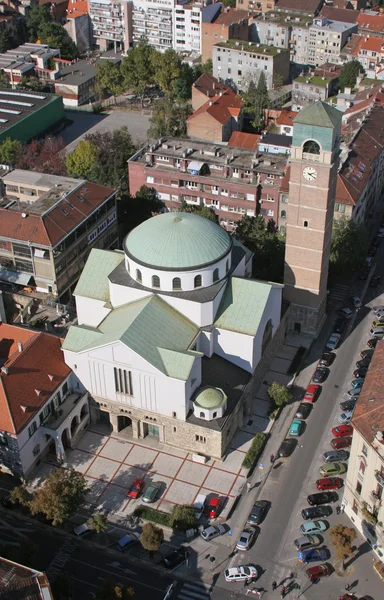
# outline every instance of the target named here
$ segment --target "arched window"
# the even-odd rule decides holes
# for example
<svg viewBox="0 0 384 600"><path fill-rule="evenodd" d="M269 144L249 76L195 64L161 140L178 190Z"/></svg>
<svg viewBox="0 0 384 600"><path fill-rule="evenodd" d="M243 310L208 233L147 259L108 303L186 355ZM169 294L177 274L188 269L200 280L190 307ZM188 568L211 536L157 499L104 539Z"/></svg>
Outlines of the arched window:
<svg viewBox="0 0 384 600"><path fill-rule="evenodd" d="M261 353L262 351L262 357L272 338L272 332L273 328L271 319L269 319L265 327L263 335Z"/></svg>
<svg viewBox="0 0 384 600"><path fill-rule="evenodd" d="M136 269L136 280L141 283L142 281L142 275L140 270L138 269Z"/></svg>
<svg viewBox="0 0 384 600"><path fill-rule="evenodd" d="M217 416L217 412L215 412L212 414L212 418L216 418Z"/></svg>
<svg viewBox="0 0 384 600"><path fill-rule="evenodd" d="M213 273L213 282L215 282L219 280L219 270L220 269L216 268Z"/></svg>
<svg viewBox="0 0 384 600"><path fill-rule="evenodd" d="M160 288L160 279L157 275L153 275L152 278L152 287L156 288Z"/></svg>
<svg viewBox="0 0 384 600"><path fill-rule="evenodd" d="M320 153L320 146L316 141L312 140L309 140L304 143L303 150L304 153L314 154L319 155Z"/></svg>
<svg viewBox="0 0 384 600"><path fill-rule="evenodd" d="M228 273L229 269L229 260L227 260L226 263L226 273Z"/></svg>
<svg viewBox="0 0 384 600"><path fill-rule="evenodd" d="M284 210L282 210L280 215L281 217L281 218L285 219L286 217L286 211Z"/></svg>
<svg viewBox="0 0 384 600"><path fill-rule="evenodd" d="M202 286L202 276L200 275L196 275L194 279L194 288L197 288Z"/></svg>
<svg viewBox="0 0 384 600"><path fill-rule="evenodd" d="M177 277L173 279L173 290L180 290L182 289L181 284L181 279Z"/></svg>
<svg viewBox="0 0 384 600"><path fill-rule="evenodd" d="M200 418L205 418L205 413L204 412L200 412Z"/></svg>
<svg viewBox="0 0 384 600"><path fill-rule="evenodd" d="M307 228L308 226L308 221L304 221L304 227Z"/></svg>

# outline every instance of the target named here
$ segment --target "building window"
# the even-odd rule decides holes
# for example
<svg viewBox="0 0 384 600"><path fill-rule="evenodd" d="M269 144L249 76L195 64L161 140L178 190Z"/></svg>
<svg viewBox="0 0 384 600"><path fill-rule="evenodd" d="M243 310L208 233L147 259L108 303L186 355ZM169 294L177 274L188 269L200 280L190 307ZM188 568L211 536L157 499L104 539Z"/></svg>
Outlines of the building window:
<svg viewBox="0 0 384 600"><path fill-rule="evenodd" d="M202 286L202 276L200 275L196 275L194 279L194 288L197 288Z"/></svg>
<svg viewBox="0 0 384 600"><path fill-rule="evenodd" d="M359 472L363 477L365 473L365 471L366 466L364 462L365 461L360 461Z"/></svg>
<svg viewBox="0 0 384 600"><path fill-rule="evenodd" d="M32 436L36 431L37 429L37 425L35 421L33 421L33 423L29 426L28 431L29 437L33 437Z"/></svg>
<svg viewBox="0 0 384 600"><path fill-rule="evenodd" d="M203 442L204 443L206 442L206 438L204 436L198 435L196 433L195 437L195 441Z"/></svg>
<svg viewBox="0 0 384 600"><path fill-rule="evenodd" d="M286 219L286 211L284 210L282 210L280 215L282 219Z"/></svg>
<svg viewBox="0 0 384 600"><path fill-rule="evenodd" d="M154 275L153 277L152 275L152 287L156 288L160 288L160 278L158 276Z"/></svg>
<svg viewBox="0 0 384 600"><path fill-rule="evenodd" d="M358 512L358 504L355 498L353 501L352 509L353 511L357 516Z"/></svg>
<svg viewBox="0 0 384 600"><path fill-rule="evenodd" d="M361 495L362 489L362 485L360 481L357 481L356 486L356 491L358 495Z"/></svg>
<svg viewBox="0 0 384 600"><path fill-rule="evenodd" d="M173 432L176 433L177 429L176 427L173 427Z"/></svg>
<svg viewBox="0 0 384 600"><path fill-rule="evenodd" d="M227 260L226 263L226 273L228 273L229 269L229 260Z"/></svg>
<svg viewBox="0 0 384 600"><path fill-rule="evenodd" d="M215 282L219 280L219 270L220 269L216 268L213 273L213 282Z"/></svg>
<svg viewBox="0 0 384 600"><path fill-rule="evenodd" d="M366 458L368 455L368 450L365 444L364 443L362 449L362 453Z"/></svg>
<svg viewBox="0 0 384 600"><path fill-rule="evenodd" d="M345 204L335 203L335 212L344 213L345 211Z"/></svg>
<svg viewBox="0 0 384 600"><path fill-rule="evenodd" d="M313 140L309 140L304 143L303 150L304 153L314 154L319 155L320 153L320 147L318 143Z"/></svg>
<svg viewBox="0 0 384 600"><path fill-rule="evenodd" d="M212 418L216 418L217 416L217 412L215 412L212 414Z"/></svg>
<svg viewBox="0 0 384 600"><path fill-rule="evenodd" d="M306 229L308 226L308 221L304 221L303 227L304 226Z"/></svg>
<svg viewBox="0 0 384 600"><path fill-rule="evenodd" d="M62 388L62 397L64 398L68 392L68 384L69 383L65 382Z"/></svg>
<svg viewBox="0 0 384 600"><path fill-rule="evenodd" d="M181 279L177 277L175 279L174 277L172 284L173 282L173 290L180 290L182 289L181 284Z"/></svg>
<svg viewBox="0 0 384 600"><path fill-rule="evenodd" d="M140 270L138 269L136 269L136 279L140 284L142 281L142 274Z"/></svg>
<svg viewBox="0 0 384 600"><path fill-rule="evenodd" d="M124 394L132 396L133 392L132 380L131 371L126 370L114 367L115 391Z"/></svg>
<svg viewBox="0 0 384 600"><path fill-rule="evenodd" d="M204 412L200 412L199 417L201 418L205 418L205 413Z"/></svg>

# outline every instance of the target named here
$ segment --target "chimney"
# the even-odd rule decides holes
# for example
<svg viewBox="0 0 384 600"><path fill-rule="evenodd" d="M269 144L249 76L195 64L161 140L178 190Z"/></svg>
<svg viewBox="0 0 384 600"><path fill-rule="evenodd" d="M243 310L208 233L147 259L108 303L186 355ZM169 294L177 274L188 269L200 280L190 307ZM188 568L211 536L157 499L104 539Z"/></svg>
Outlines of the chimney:
<svg viewBox="0 0 384 600"><path fill-rule="evenodd" d="M22 342L18 342L18 350L20 354L23 350L23 346Z"/></svg>

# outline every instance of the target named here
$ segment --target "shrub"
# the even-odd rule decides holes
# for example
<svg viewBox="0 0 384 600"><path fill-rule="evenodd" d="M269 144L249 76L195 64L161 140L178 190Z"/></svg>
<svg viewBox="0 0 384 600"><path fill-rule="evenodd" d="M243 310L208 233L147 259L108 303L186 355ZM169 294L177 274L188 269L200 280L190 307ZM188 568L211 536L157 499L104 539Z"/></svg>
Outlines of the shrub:
<svg viewBox="0 0 384 600"><path fill-rule="evenodd" d="M134 509L134 515L138 517L161 525L171 527L171 515L153 508L141 505Z"/></svg>
<svg viewBox="0 0 384 600"><path fill-rule="evenodd" d="M243 467L248 468L252 467L259 457L264 447L268 435L262 432L258 432L255 436L252 442L251 446L244 459L242 465Z"/></svg>
<svg viewBox="0 0 384 600"><path fill-rule="evenodd" d="M196 513L195 508L191 505L175 505L172 510L170 517L171 522L171 526L175 529L182 531L196 527Z"/></svg>

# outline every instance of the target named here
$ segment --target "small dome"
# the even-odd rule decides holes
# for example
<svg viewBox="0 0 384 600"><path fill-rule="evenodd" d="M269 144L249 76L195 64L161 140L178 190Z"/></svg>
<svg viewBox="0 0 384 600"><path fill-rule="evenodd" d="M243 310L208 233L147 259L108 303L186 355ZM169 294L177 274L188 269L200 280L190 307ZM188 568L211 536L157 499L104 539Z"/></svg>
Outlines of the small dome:
<svg viewBox="0 0 384 600"><path fill-rule="evenodd" d="M182 212L168 212L151 218L144 222L129 233L124 242L124 248L127 255L133 260L146 266L169 270L185 270L192 269L216 262L228 254L232 247L232 240L229 234L221 227L214 222L194 214Z"/></svg>
<svg viewBox="0 0 384 600"><path fill-rule="evenodd" d="M198 392L194 400L194 404L202 408L209 409L219 408L226 400L226 396L223 391L219 388L207 387L203 387Z"/></svg>

